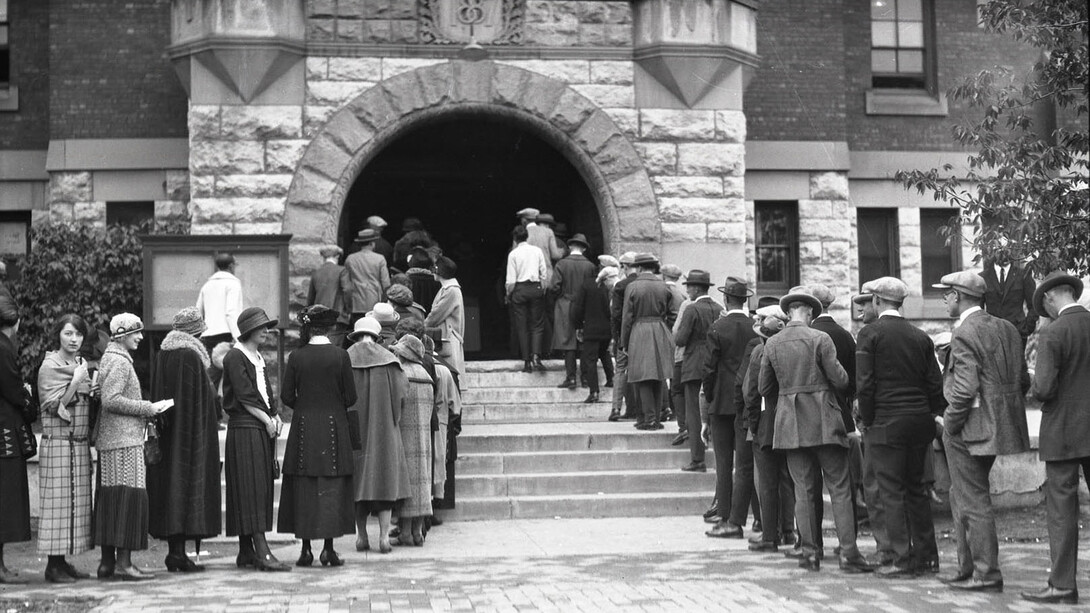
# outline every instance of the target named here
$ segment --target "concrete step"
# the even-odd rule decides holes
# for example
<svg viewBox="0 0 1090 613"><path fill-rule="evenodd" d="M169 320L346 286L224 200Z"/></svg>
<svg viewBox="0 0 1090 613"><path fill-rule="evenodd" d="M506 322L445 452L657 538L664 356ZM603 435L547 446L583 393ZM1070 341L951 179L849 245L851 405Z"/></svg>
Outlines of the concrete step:
<svg viewBox="0 0 1090 613"><path fill-rule="evenodd" d="M466 373L493 373L516 372L522 369L524 365L521 360L487 360L485 361L470 361L466 362ZM543 361L546 371L564 371L564 363L562 359L548 359Z"/></svg>
<svg viewBox="0 0 1090 613"><path fill-rule="evenodd" d="M460 454L458 459L457 474L459 482L463 476L492 475L519 475L549 473L567 473L583 471L666 470L677 470L690 461L688 447L671 447L663 449L649 449L630 451L553 451L549 452ZM706 455L706 462L710 471L714 466L714 452L709 450Z"/></svg>
<svg viewBox="0 0 1090 613"><path fill-rule="evenodd" d="M568 403L579 402L586 398L588 391L584 388L578 388L574 390L551 386L547 387L477 388L464 389L462 393L462 406L478 404L483 404Z"/></svg>
<svg viewBox="0 0 1090 613"><path fill-rule="evenodd" d="M527 387L546 387L550 385L556 386L565 379L563 369L557 371L537 372L533 373L513 372L493 372L481 373L469 372L463 375L460 380L463 389L496 388ZM599 367L598 374L598 379L600 386L606 382L604 371ZM602 388L608 390L611 388Z"/></svg>
<svg viewBox="0 0 1090 613"><path fill-rule="evenodd" d="M633 422L615 422L627 427L628 431L603 433L583 432L544 434L535 436L522 433L500 433L473 435L467 435L475 426L470 426L463 430L463 434L458 441L459 453L483 453L538 452L542 451L619 450L669 449L671 441L676 434L676 430L651 432L638 431L632 428ZM567 423L563 425L597 426L602 422L584 422L575 424ZM552 424L535 424L541 427Z"/></svg>
<svg viewBox="0 0 1090 613"><path fill-rule="evenodd" d="M605 421L608 417L611 406L608 400L589 404L581 402L501 404L484 404L464 405L462 412L462 425L473 424L500 423L527 423L589 421Z"/></svg>
<svg viewBox="0 0 1090 613"><path fill-rule="evenodd" d="M657 493L683 491L715 492L715 473L687 473L674 468L665 470L594 471L564 472L538 474L466 475L458 479L458 495L460 500L495 497L542 496L561 496L595 494Z"/></svg>
<svg viewBox="0 0 1090 613"><path fill-rule="evenodd" d="M631 493L619 494L591 494L471 498L458 498L456 509L442 512L444 519L467 521L478 520L578 517L584 518L605 517L641 517L692 516L701 514L711 501L712 495L710 491L692 492Z"/></svg>

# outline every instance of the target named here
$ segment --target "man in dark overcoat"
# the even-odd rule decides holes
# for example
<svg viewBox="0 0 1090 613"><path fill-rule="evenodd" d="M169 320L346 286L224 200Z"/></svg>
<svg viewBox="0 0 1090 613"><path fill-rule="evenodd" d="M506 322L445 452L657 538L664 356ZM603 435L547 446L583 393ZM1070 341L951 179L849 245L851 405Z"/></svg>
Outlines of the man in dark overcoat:
<svg viewBox="0 0 1090 613"><path fill-rule="evenodd" d="M734 486L733 472L736 448L736 422L738 403L735 395L737 375L747 344L757 336L752 327L753 323L744 305L753 293L741 278L728 277L724 286L717 289L724 294L726 310L712 325L708 333L708 357L704 370L703 383L708 415L701 422L715 452L716 486L716 503L721 519L705 535L718 538L743 538L744 506L741 521L732 522L731 518L735 515L732 503ZM696 421L690 427L695 428Z"/></svg>
<svg viewBox="0 0 1090 613"><path fill-rule="evenodd" d="M602 269L595 278L586 279L577 291L571 311L571 325L582 338L582 363L589 390L585 403L594 403L599 401L599 383L597 369L597 361L601 360L607 382L611 382L613 378L612 360L608 354L608 348L611 338L609 303L609 295L617 276L617 268L607 266ZM621 413L614 408L609 417L609 421L617 421Z"/></svg>
<svg viewBox="0 0 1090 613"><path fill-rule="evenodd" d="M936 287L944 289L943 297L950 315L958 318L951 340L951 346L944 372L944 393L948 406L942 419L944 444L951 477L950 501L958 547L958 569L942 580L953 589L974 591L1002 592L1003 577L999 567L997 533L990 495L989 474L997 456L1021 453L1031 449L1023 397L1030 386L1019 332L1010 322L988 314L982 308L986 290L983 279L975 273L963 271L944 276Z"/></svg>
<svg viewBox="0 0 1090 613"><path fill-rule="evenodd" d="M585 282L596 278L597 266L586 258L583 252L589 249L589 244L584 234L577 234L567 241L570 251L568 255L556 263L550 283L550 291L555 298L554 316L553 349L563 352L565 364L565 378L557 387L575 390L578 386L577 369L578 343L574 328L571 324L571 312L577 291Z"/></svg>
<svg viewBox="0 0 1090 613"><path fill-rule="evenodd" d="M1039 317L1032 304L1035 288L1035 282L1031 274L1020 264L1004 259L997 259L984 262L981 275L986 284L984 308L989 314L1006 320L1012 323L1018 331L1024 346L1026 341L1036 328Z"/></svg>
<svg viewBox="0 0 1090 613"><path fill-rule="evenodd" d="M708 293L712 283L708 271L693 269L687 274L684 286L690 300L677 326L674 342L684 350L679 381L682 391L683 404L677 409L685 413L685 424L694 424L694 432L688 439L690 450L690 463L682 467L683 471L706 472L704 440L695 429L695 424L701 424L699 396L708 356L708 332L723 311L723 307L712 300Z"/></svg>
<svg viewBox="0 0 1090 613"><path fill-rule="evenodd" d="M1081 465L1084 478L1090 477L1090 346L1090 311L1075 301L1082 295L1083 283L1076 277L1057 270L1047 276L1034 292L1033 301L1035 312L1052 320L1040 332L1032 395L1043 403L1040 431L1039 456L1046 464L1045 496L1047 505L1051 563L1051 569L1047 587L1039 591L1022 593L1023 598L1035 602L1077 604L1076 569L1079 535L1079 469Z"/></svg>
<svg viewBox="0 0 1090 613"><path fill-rule="evenodd" d="M887 539L893 558L876 572L881 577L914 577L917 572L938 572L938 554L930 502L924 478L926 457L935 434L934 417L940 415L945 407L941 375L930 337L904 319L900 312L908 287L900 279L885 277L871 283L872 301L880 315L876 322L866 326L859 333L856 366L859 406L867 454L877 480L879 505L883 510Z"/></svg>

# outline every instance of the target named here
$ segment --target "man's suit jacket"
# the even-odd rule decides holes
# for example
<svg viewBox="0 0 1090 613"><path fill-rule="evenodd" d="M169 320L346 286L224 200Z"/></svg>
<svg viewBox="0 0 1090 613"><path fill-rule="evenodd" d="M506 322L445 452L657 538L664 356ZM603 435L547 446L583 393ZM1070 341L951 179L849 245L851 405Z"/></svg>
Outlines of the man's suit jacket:
<svg viewBox="0 0 1090 613"><path fill-rule="evenodd" d="M772 448L773 444L776 408L779 392L777 387L769 389L767 395L761 395L759 388L759 382L764 349L764 339L758 337L752 341L748 347L752 347L749 359L749 364L743 379L743 397L745 408L745 418L746 426L754 435L754 443L763 449Z"/></svg>
<svg viewBox="0 0 1090 613"><path fill-rule="evenodd" d="M308 293L307 306L321 304L341 313L341 322L348 322L348 314L345 303L345 297L351 290L348 274L345 267L331 262L325 262L312 274Z"/></svg>
<svg viewBox="0 0 1090 613"><path fill-rule="evenodd" d="M741 403L736 385L737 377L746 346L757 335L753 330L753 322L748 315L736 312L722 316L713 322L707 336L709 354L704 371L704 388L709 414L729 416L738 414ZM693 309L691 304L687 311Z"/></svg>
<svg viewBox="0 0 1090 613"><path fill-rule="evenodd" d="M1032 390L1033 396L1043 402L1040 432L1039 456L1042 461L1059 461L1090 457L1090 311L1081 306L1073 306L1065 310L1055 319L1043 327L1039 335L1037 360Z"/></svg>
<svg viewBox="0 0 1090 613"><path fill-rule="evenodd" d="M703 297L688 304L675 331L675 345L684 348L681 371L681 382L701 381L705 375L705 366L709 356L708 333L724 308L709 297Z"/></svg>
<svg viewBox="0 0 1090 613"><path fill-rule="evenodd" d="M985 262L981 275L986 282L985 308L988 313L1011 322L1024 340L1035 330L1038 320L1038 316L1032 304L1032 298L1036 285L1030 273L1023 266L1011 264L1004 284L1000 283L998 270L991 262Z"/></svg>
<svg viewBox="0 0 1090 613"><path fill-rule="evenodd" d="M384 293L391 283L388 268L384 257L372 251L359 251L348 256L345 263L351 285L347 300L350 313L365 313L371 310L375 304L381 300Z"/></svg>
<svg viewBox="0 0 1090 613"><path fill-rule="evenodd" d="M528 236L527 243L541 249L545 257L548 273L551 277L554 262L564 257L564 250L558 246L556 240L553 230L549 227L536 224L527 226Z"/></svg>
<svg viewBox="0 0 1090 613"><path fill-rule="evenodd" d="M830 315L824 314L815 318L811 323L811 328L824 332L829 335L833 342L836 352L837 359L848 375L848 387L844 392L837 391L836 395L841 411L847 432L852 432L855 428L852 413L852 402L856 394L856 343L850 332L843 328Z"/></svg>
<svg viewBox="0 0 1090 613"><path fill-rule="evenodd" d="M1021 339L1012 323L978 310L970 315L952 333L951 346L944 375L944 395L949 405L945 412L944 427L949 434L961 436L972 455L1006 455L1029 451L1030 444L1023 396L1029 388L1029 378L1023 354Z"/></svg>
<svg viewBox="0 0 1090 613"><path fill-rule="evenodd" d="M943 395L943 383L932 340L927 334L901 317L887 315L864 327L859 333L855 376L857 380L859 411L863 425L871 426L877 418L910 415L941 415L946 405Z"/></svg>
<svg viewBox="0 0 1090 613"><path fill-rule="evenodd" d="M574 328L583 330L584 339L588 341L608 342L611 338L611 325L609 288L598 284L594 278L585 280L577 292L571 312L571 320Z"/></svg>
<svg viewBox="0 0 1090 613"><path fill-rule="evenodd" d="M766 341L761 363L758 390L763 397L778 390L773 439L774 449L793 449L825 445L848 446L847 436L834 391L847 389L848 376L836 358L835 346L827 334L812 329L800 321L790 321L786 328Z"/></svg>

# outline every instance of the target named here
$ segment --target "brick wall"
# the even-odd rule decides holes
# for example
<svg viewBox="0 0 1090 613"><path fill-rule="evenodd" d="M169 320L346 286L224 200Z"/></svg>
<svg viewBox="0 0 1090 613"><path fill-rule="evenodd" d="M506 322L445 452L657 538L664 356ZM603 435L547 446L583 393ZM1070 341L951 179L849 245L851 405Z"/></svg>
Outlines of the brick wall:
<svg viewBox="0 0 1090 613"><path fill-rule="evenodd" d="M19 107L17 112L0 112L0 141L5 149L45 149L48 143L49 101L48 3L42 2L17 2L9 4L10 44L12 67L12 83L19 89Z"/></svg>
<svg viewBox="0 0 1090 613"><path fill-rule="evenodd" d="M115 0L74 0L49 3L50 117L49 138L124 138L179 137L186 135L187 97L166 56L166 49L170 41L170 0L119 1Z"/></svg>
<svg viewBox="0 0 1090 613"><path fill-rule="evenodd" d="M780 0L762 3L757 14L758 31L757 42L761 62L745 95L744 102L749 140L845 140L845 76L843 66L843 0Z"/></svg>

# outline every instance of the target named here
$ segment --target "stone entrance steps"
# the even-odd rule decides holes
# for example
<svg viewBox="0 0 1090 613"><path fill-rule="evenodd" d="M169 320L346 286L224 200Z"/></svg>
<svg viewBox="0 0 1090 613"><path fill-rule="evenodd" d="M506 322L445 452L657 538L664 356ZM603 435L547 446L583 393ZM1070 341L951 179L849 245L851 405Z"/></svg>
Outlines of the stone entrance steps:
<svg viewBox="0 0 1090 613"><path fill-rule="evenodd" d="M463 425L493 423L528 423L594 421L606 420L610 412L612 388L600 387L600 401L596 403L584 403L589 391L585 386L572 390L556 387L564 379L563 362L558 360L547 360L545 372L523 373L518 371L523 367L520 361L468 362L468 372L461 377L463 410L462 417ZM603 371L599 368L599 385L606 383Z"/></svg>

